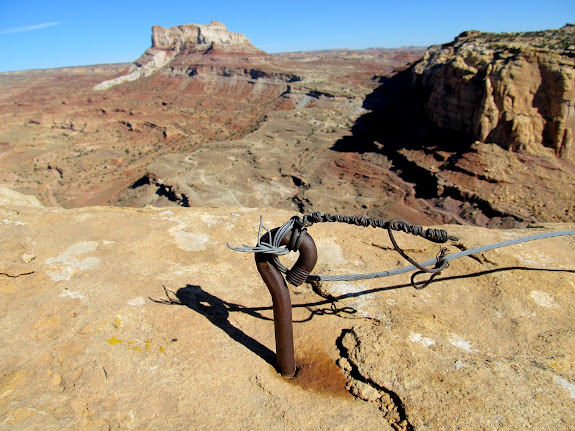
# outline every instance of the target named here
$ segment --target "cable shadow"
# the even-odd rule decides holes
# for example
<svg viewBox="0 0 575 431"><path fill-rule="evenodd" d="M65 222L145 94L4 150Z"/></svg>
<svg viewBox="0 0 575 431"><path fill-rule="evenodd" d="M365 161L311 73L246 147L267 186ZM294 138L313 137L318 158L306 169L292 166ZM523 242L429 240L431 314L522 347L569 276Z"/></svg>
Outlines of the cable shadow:
<svg viewBox="0 0 575 431"><path fill-rule="evenodd" d="M529 271L565 272L575 274L575 270L559 269L530 268L526 267L513 266L511 267L505 267L492 269L469 274L458 275L454 276L438 277L434 278L429 284L428 287L438 282L478 277L485 275L492 274L500 272L516 270ZM358 297L365 295L408 287L413 287L410 283L402 284L371 289L359 292L354 292L335 297L335 300L339 300ZM307 307L315 304L305 304Z"/></svg>
<svg viewBox="0 0 575 431"><path fill-rule="evenodd" d="M275 353L231 324L228 319L231 312L243 313L261 320L273 321L273 318L265 316L259 312L273 310L273 306L249 307L225 301L204 291L199 285L188 285L174 293L164 287L166 298L158 299L149 298L154 302L172 305L184 305L201 314L216 326L223 330L233 339L246 347L270 364L275 367ZM396 285L375 288L357 292L353 292L312 302L292 304L292 309L306 308L309 312L309 316L303 319L292 321L296 323L304 323L312 320L315 316L334 315L341 317L345 314L351 315L357 312L353 307L337 307L336 302L343 300L412 286L410 282ZM518 270L523 271L538 271L571 273L575 275L575 270L534 268L513 266L493 269L467 274L434 278L426 288L441 281L447 281L478 277L501 272ZM176 296L173 299L170 294ZM326 306L322 308L312 308Z"/></svg>
<svg viewBox="0 0 575 431"><path fill-rule="evenodd" d="M276 356L273 351L231 324L229 320L230 311L239 311L264 320L274 320L265 317L255 311L239 305L229 303L203 290L200 286L188 284L174 293L164 287L166 298L156 299L148 298L154 302L171 305L182 305L187 307L202 315L214 325L226 333L230 338L244 346L272 366L276 367Z"/></svg>
<svg viewBox="0 0 575 431"><path fill-rule="evenodd" d="M296 304L292 304L292 309L301 308L307 308L310 312L310 316L302 320L294 321L294 323L301 323L306 322L317 316L334 314L339 315L342 313L349 314L353 314L357 311L350 307L345 307L339 308L334 305L337 301L354 298L381 292L409 287L413 287L410 282L402 284L375 288L357 292L353 292L314 302ZM532 271L562 272L575 274L575 270L559 269L530 268L526 267L511 266L481 271L475 273L452 276L437 277L432 280L426 288L438 282L478 277L495 273L515 270ZM272 310L271 306L247 308L236 304L232 304L234 308L229 311L237 311L247 313L256 317L261 315L257 312L261 311ZM330 305L329 308L312 309L311 307L319 307L324 305ZM263 317L258 317L268 320L273 320Z"/></svg>

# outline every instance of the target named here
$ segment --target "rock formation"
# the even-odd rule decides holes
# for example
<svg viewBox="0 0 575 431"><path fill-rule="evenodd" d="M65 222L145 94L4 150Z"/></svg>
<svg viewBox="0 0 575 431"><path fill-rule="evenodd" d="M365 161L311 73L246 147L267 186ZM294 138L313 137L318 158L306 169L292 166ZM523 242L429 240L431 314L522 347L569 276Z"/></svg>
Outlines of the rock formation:
<svg viewBox="0 0 575 431"><path fill-rule="evenodd" d="M563 159L575 160L572 150L575 121L575 26L568 25L560 29L536 32L491 34L471 31L463 33L451 43L430 48L413 69L413 83L428 95L425 107L426 116L437 127L463 133L478 141L497 144L510 150L540 154L544 147L551 148L557 156Z"/></svg>
<svg viewBox="0 0 575 431"><path fill-rule="evenodd" d="M266 53L253 46L245 35L228 31L224 24L212 20L211 24L205 25L189 24L167 28L155 25L152 28L152 46L137 60L133 64L128 74L100 83L93 88L97 90L106 90L113 86L132 81L152 74L170 63L179 55L187 57L194 55L211 54L219 54L251 56L266 56Z"/></svg>
<svg viewBox="0 0 575 431"><path fill-rule="evenodd" d="M571 150L575 120L575 27L567 26L561 29L537 32L492 34L469 31L462 34L450 43L429 48L422 59L405 71L382 81L382 85L366 98L365 107L372 111L358 119L352 130L354 134L339 141L333 148L346 152L361 152L366 159L388 158L396 175L415 186L415 197L427 199L438 210L451 214L457 222L489 226L521 226L537 220L556 221L572 221L575 214L575 202L571 192L575 177L574 157Z"/></svg>
<svg viewBox="0 0 575 431"><path fill-rule="evenodd" d="M152 49L156 49L174 51L177 53L184 52L199 52L204 53L210 50L215 50L227 53L266 54L254 46L244 34L229 32L225 25L216 21L212 21L210 25L201 25L191 24L178 26L167 28L155 25L152 28Z"/></svg>
<svg viewBox="0 0 575 431"><path fill-rule="evenodd" d="M225 242L255 244L259 214L270 229L287 221L294 213L280 210L235 208L133 208L89 207L74 209L42 208L31 198L0 188L0 331L4 336L0 348L0 424L9 430L116 429L283 430L288 429L437 430L532 429L568 430L575 421L575 297L575 237L552 238L491 251L456 260L424 290L413 290L408 274L376 280L290 287L294 313L295 353L300 372L294 380L281 377L274 369L274 335L271 298L255 268L253 256L228 250ZM314 225L308 230L318 246L319 259L314 274L345 274L397 268L406 265L390 245L385 231L332 223ZM575 225L549 224L523 230L492 230L451 225L443 227L461 240L446 245L451 252L542 232L575 229ZM397 233L398 242L417 262L436 256L438 246L419 238ZM281 259L290 267L293 255Z"/></svg>
<svg viewBox="0 0 575 431"><path fill-rule="evenodd" d="M171 29L154 28L153 45L131 68L127 65L1 74L0 83L5 90L0 97L0 154L4 169L0 171L0 184L35 195L46 205L72 207L106 204L122 206L169 205L222 205L265 206L301 211L318 210L389 218L400 216L417 223L459 223L493 227L524 227L533 222L572 222L575 213L572 186L575 181L575 166L569 151L572 128L572 27L535 33L494 35L467 32L448 45L430 48L424 59L412 66L426 51L418 48L320 51L267 55L254 48L243 36L230 33L221 25L214 22L208 26L182 26ZM124 84L94 92L94 85L104 81Z"/></svg>

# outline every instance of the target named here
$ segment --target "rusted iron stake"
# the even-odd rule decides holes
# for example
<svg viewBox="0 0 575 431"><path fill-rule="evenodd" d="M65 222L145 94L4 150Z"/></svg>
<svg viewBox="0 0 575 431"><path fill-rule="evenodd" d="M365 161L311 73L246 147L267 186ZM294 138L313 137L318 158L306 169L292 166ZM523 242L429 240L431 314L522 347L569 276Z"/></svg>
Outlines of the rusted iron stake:
<svg viewBox="0 0 575 431"><path fill-rule="evenodd" d="M255 257L257 268L272 296L276 346L276 355L277 369L283 377L293 377L296 372L294 353L292 310L290 295L286 282L282 274L272 263L273 255L264 253L256 253ZM317 261L317 251L315 243L310 235L306 233L299 249L299 257L291 271L297 273L301 270L311 273ZM282 238L281 245L286 245L291 237L291 229ZM261 238L262 242L270 242L269 234L267 233ZM273 236L279 228L270 231Z"/></svg>

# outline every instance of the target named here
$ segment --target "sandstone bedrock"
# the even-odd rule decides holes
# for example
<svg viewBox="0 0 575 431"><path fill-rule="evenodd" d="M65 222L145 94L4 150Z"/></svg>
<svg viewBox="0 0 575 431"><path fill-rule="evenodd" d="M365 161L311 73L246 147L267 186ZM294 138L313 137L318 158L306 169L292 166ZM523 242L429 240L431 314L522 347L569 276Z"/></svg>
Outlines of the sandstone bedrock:
<svg viewBox="0 0 575 431"><path fill-rule="evenodd" d="M575 299L575 237L563 237L522 244L456 260L426 290L414 290L409 284L409 275L370 281L324 283L320 286L290 287L293 305L296 359L302 371L296 379L284 379L273 369L274 342L271 299L255 267L253 256L230 251L226 245L254 244L260 213L268 227L280 226L294 214L288 211L237 207L171 208L88 207L75 209L43 208L37 201L2 188L0 206L0 331L4 336L0 348L0 425L11 430L207 429L240 430L417 429L454 430L510 429L569 430L575 421ZM320 252L315 274L371 272L405 265L393 250L384 231L337 224L322 224L309 228ZM544 224L528 229L490 230L476 227L442 226L461 240L448 245L450 252L541 232L574 229L574 224ZM397 240L417 261L436 256L438 246L421 239L401 235ZM282 258L289 267L293 258Z"/></svg>

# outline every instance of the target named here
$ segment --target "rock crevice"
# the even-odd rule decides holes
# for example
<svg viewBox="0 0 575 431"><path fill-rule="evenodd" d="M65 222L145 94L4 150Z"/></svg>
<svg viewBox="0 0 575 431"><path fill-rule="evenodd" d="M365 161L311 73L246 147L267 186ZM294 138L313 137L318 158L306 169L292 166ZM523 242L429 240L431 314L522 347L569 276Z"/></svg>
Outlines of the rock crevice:
<svg viewBox="0 0 575 431"><path fill-rule="evenodd" d="M395 430L412 431L413 427L406 416L405 407L399 396L394 392L377 384L377 383L362 375L350 354L353 354L353 349L357 347L358 340L353 329L348 330L344 330L337 341L337 345L341 355L338 364L343 371L348 381L346 387L352 395L367 402L375 402L385 418L392 426Z"/></svg>

